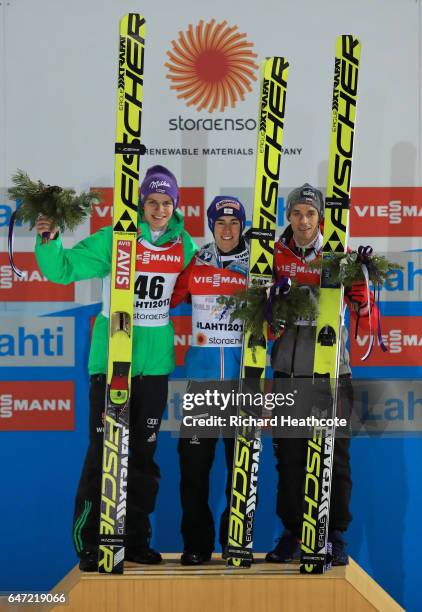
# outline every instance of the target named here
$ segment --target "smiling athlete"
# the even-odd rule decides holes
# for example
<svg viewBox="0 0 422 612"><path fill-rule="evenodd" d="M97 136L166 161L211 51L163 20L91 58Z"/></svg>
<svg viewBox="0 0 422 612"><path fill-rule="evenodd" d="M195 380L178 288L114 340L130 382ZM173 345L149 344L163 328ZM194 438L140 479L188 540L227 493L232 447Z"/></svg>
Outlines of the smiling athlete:
<svg viewBox="0 0 422 612"><path fill-rule="evenodd" d="M169 314L171 297L178 275L186 268L197 249L184 227L183 216L178 210L179 190L175 176L166 167L155 165L148 170L141 185L136 256L134 303L131 402L127 494L127 514L125 559L138 563L155 564L161 561L161 554L150 547L151 531L149 514L153 512L159 485L160 471L154 459L161 420L167 401L168 375L174 368L174 330ZM105 404L111 270L112 226L105 227L80 242L70 249L64 249L59 234L49 218L39 217L36 226L38 234L35 253L42 273L51 281L65 284L98 276L103 282L102 308L96 319L93 329L88 365L90 377L90 428L89 443L76 496L73 525L73 538L76 551L80 559L79 566L82 571L97 571L103 440L103 416ZM43 232L50 232L50 241L44 245L40 239Z"/></svg>
<svg viewBox="0 0 422 612"><path fill-rule="evenodd" d="M202 247L191 265L180 277L173 294L172 306L189 297L192 302L192 345L186 356L186 378L194 381L189 388L191 392L203 392L205 388L221 386L212 381L224 381L227 386L239 378L243 332L243 324L239 321L230 321L230 311L216 301L220 295L231 295L246 288L249 257L249 249L243 234L246 219L244 207L238 199L230 196L217 196L211 203L207 211L209 227L214 236L214 241ZM208 503L210 470L212 466L218 437L191 435L182 425L178 448L180 460L181 479L180 486L182 506L182 534L184 542L184 551L181 558L182 565L196 565L209 561L214 548L215 532L213 517ZM234 445L233 437L224 437L227 471L226 492L227 506L221 517L219 539L223 550L227 543L227 539ZM209 380L205 385L197 380ZM203 417L206 407L200 411Z"/></svg>

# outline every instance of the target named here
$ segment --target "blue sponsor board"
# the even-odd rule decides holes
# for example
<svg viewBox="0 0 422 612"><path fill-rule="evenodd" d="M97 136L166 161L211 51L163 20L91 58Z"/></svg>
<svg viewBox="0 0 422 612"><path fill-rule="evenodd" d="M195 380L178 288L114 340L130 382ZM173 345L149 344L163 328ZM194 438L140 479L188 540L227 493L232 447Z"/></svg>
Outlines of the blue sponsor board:
<svg viewBox="0 0 422 612"><path fill-rule="evenodd" d="M14 211L18 209L21 204L21 200L16 200L13 206L10 202L0 202L0 227L8 227L12 215ZM18 227L22 227L22 222L17 220L15 224L17 228Z"/></svg>
<svg viewBox="0 0 422 612"><path fill-rule="evenodd" d="M0 515L2 524L9 526L3 532L3 548L8 560L0 573L0 591L49 590L76 563L71 540L71 527L74 498L88 439L88 385L87 364L91 317L99 311L99 305L79 307L34 318L31 313L32 304L17 304L12 323L12 316L0 316L0 324L9 322L8 328L2 327L0 337L0 381L50 381L73 380L75 384L75 431L33 431L3 432L0 448L0 462L11 469L2 469L0 482L2 495L11 495L11 503L1 505ZM59 365L51 365L55 359Z"/></svg>
<svg viewBox="0 0 422 612"><path fill-rule="evenodd" d="M99 310L99 304L47 313L44 317L32 317L30 304L24 306L32 325L27 325L21 311L15 326L0 331L0 380L75 380L75 432L10 432L2 436L0 459L4 467L1 478L2 492L11 494L12 504L2 504L1 521L9 527L4 531L3 546L9 560L0 575L0 591L51 589L74 565L77 560L70 540L74 498L88 439L88 386L87 365L91 319ZM412 568L417 568L417 553L406 534L407 525L412 524L413 538L422 536L417 518L422 498L422 488L419 477L420 442L405 435L395 439L378 436L359 437L352 442L353 497L352 502L353 521L347 535L351 555L402 604L408 600L412 581L417 578ZM153 521L154 526L152 545L163 551L175 552L183 549L180 533L179 471L177 459L177 439L171 432L161 431L157 456L162 474L161 486ZM276 475L270 439L265 438L260 470L260 498L257 513L255 541L257 551L266 551L272 548L282 528L275 512ZM422 401L417 395L394 393L394 389L383 399L383 408L372 413L372 420L381 419L395 421L418 415ZM210 503L217 521L225 505L224 489L221 485L225 471L223 445L219 443L211 480ZM355 377L392 379L420 377L420 368L376 368L366 365L355 369ZM381 313L388 315L422 314L420 302L381 302ZM67 318L74 332L73 360L62 365L49 367L48 358L63 358L67 325L62 323ZM181 414L182 397L173 397L169 410L175 417ZM1 357L2 350L21 362L11 368ZM397 537L389 539L386 549L385 534L392 522L396 525ZM172 311L173 315L190 316L190 306L185 304ZM183 377L184 367L179 367L172 376ZM386 559L396 559L394 573ZM38 318L43 323L34 327L32 321ZM407 575L397 569L405 566ZM42 575L34 567L43 567Z"/></svg>
<svg viewBox="0 0 422 612"><path fill-rule="evenodd" d="M0 316L0 367L13 367L36 366L55 367L74 366L75 355L74 344L74 319L70 317L19 317L18 316Z"/></svg>

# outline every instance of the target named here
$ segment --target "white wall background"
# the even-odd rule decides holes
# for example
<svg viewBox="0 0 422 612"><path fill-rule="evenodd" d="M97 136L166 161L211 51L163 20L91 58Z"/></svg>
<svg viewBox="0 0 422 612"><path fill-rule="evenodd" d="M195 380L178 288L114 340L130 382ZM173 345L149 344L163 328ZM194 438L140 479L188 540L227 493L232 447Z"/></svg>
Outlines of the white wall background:
<svg viewBox="0 0 422 612"><path fill-rule="evenodd" d="M18 167L47 182L82 189L113 184L113 155L118 38L118 20L125 12L136 11L146 15L147 23L143 140L148 147L254 147L256 135L250 131L218 131L182 132L169 130L169 118L257 118L258 81L251 92L236 108L210 114L185 105L170 88L164 65L173 39L191 23L214 18L237 26L253 44L259 61L268 55L285 55L290 63L284 146L302 148L301 155L285 156L282 161L281 184L285 189L307 181L325 186L335 37L342 33L354 33L363 43L353 178L354 186L421 186L421 2L416 0L262 0L256 3L229 2L221 0L193 2L188 0L153 2L58 0L8 0L0 5L1 92L0 97L0 187L10 187L10 176ZM161 162L172 168L185 186L205 185L206 202L224 186L242 189L253 187L255 156L201 156L195 157L168 156L144 158L142 168ZM372 240L378 250L391 251L421 247L418 237L390 238ZM33 250L32 236L18 234L15 250ZM87 223L65 242L69 245L89 232ZM3 230L0 248L5 251L5 234Z"/></svg>

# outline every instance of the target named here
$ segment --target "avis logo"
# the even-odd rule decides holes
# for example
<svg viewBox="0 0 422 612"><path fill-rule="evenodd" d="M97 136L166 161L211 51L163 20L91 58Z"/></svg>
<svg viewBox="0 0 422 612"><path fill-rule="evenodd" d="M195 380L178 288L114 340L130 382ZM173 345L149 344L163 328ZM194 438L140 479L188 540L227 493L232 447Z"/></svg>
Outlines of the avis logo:
<svg viewBox="0 0 422 612"><path fill-rule="evenodd" d="M422 337L417 334L408 334L399 329L391 329L387 334L383 334L382 337L384 343L388 349L389 352L397 354L402 352L404 348L411 347L422 347ZM369 339L369 335L361 336L358 335L357 340L357 344L362 347L368 344Z"/></svg>
<svg viewBox="0 0 422 612"><path fill-rule="evenodd" d="M166 76L172 83L171 88L177 92L177 97L184 100L188 107L195 106L198 111L206 109L211 113L215 110L223 111L227 106L235 107L239 100L244 100L245 93L252 90L251 82L256 80L255 72L258 66L254 61L258 54L252 52L253 43L246 41L246 33L239 33L237 26L228 26L226 21L216 24L215 18L206 23L202 20L194 27L191 23L185 32L180 31L178 40L172 40L172 50L167 52L170 61L164 63L168 71Z"/></svg>
<svg viewBox="0 0 422 612"><path fill-rule="evenodd" d="M115 289L129 289L132 253L131 241L119 240L117 245L116 276Z"/></svg>

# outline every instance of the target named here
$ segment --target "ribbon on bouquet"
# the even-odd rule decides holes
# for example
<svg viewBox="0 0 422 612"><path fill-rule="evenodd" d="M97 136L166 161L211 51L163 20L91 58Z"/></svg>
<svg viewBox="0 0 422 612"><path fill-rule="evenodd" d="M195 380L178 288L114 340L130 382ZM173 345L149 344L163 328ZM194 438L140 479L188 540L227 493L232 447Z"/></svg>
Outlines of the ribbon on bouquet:
<svg viewBox="0 0 422 612"><path fill-rule="evenodd" d="M267 300L265 308L265 318L269 325L272 330L273 328L273 324L274 316L273 312L274 302L275 297L278 296L286 295L290 292L291 286L291 279L287 276L281 276L267 291Z"/></svg>
<svg viewBox="0 0 422 612"><path fill-rule="evenodd" d="M9 261L12 269L15 274L20 278L24 276L23 272L16 266L13 255L14 251L14 228L16 217L16 209L12 214L10 220L8 230L8 251Z"/></svg>
<svg viewBox="0 0 422 612"><path fill-rule="evenodd" d="M368 348L365 354L361 357L361 361L365 361L371 355L375 341L375 336L372 324L370 295L371 293L369 285L369 275L372 271L376 278L378 274L372 260L372 246L358 246L358 260L361 265L363 275L364 275L367 292L367 306L369 325L369 333L370 339ZM377 310L377 335L379 345L383 352L388 351L382 339L380 312L379 306L380 300L380 282L375 282L373 291L374 303L376 300ZM358 309L356 324L355 337L357 337L360 314ZM375 295L375 285L377 288L377 298Z"/></svg>

